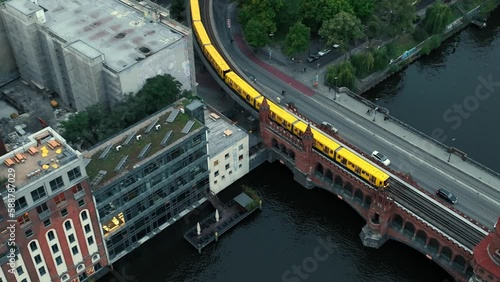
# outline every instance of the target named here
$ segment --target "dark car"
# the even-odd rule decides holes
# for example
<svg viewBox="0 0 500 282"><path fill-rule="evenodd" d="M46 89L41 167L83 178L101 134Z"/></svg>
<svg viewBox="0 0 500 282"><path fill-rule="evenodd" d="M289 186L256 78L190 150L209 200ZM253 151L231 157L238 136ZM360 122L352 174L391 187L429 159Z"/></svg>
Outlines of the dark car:
<svg viewBox="0 0 500 282"><path fill-rule="evenodd" d="M450 203L452 204L456 204L458 200L458 198L450 192L444 189L440 189L436 191L437 196L438 196L444 199Z"/></svg>
<svg viewBox="0 0 500 282"><path fill-rule="evenodd" d="M320 56L317 54L313 54L315 55L311 55L307 58L306 62L307 60L307 63L310 63L319 59Z"/></svg>

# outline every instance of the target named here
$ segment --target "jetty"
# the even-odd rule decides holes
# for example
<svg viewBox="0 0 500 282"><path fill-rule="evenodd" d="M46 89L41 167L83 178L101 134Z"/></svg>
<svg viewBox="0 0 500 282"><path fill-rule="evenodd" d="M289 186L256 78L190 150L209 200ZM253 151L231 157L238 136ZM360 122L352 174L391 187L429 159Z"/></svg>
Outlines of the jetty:
<svg viewBox="0 0 500 282"><path fill-rule="evenodd" d="M212 200L209 202L217 202L216 211L211 214L191 228L184 234L184 238L201 253L202 249L211 243L218 240L219 237L251 214L255 211L262 208L262 201L255 195L249 195L244 192L230 200L227 204L222 205L215 195L211 195Z"/></svg>

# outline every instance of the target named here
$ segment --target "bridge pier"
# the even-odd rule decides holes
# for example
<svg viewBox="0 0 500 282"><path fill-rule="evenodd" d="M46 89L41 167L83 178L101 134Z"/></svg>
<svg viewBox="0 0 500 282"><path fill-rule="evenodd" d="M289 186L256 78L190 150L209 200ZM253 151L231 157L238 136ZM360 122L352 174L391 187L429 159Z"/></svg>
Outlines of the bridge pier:
<svg viewBox="0 0 500 282"><path fill-rule="evenodd" d="M374 230L367 224L362 229L359 235L362 242L365 247L368 247L377 249L385 243L388 239L386 235L384 234L380 234L378 231Z"/></svg>

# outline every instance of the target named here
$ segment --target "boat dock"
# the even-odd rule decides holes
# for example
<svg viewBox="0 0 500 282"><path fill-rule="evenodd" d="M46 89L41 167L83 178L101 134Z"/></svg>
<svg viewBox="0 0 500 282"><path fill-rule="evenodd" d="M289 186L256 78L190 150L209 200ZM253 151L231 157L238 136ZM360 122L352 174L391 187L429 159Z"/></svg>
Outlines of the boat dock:
<svg viewBox="0 0 500 282"><path fill-rule="evenodd" d="M184 238L201 253L202 249L214 241L217 241L220 236L233 227L262 206L262 201L254 196L253 198L245 193L241 193L226 204L221 207L220 205L216 205L216 211L208 216L192 228L185 233ZM212 197L217 198L213 194Z"/></svg>

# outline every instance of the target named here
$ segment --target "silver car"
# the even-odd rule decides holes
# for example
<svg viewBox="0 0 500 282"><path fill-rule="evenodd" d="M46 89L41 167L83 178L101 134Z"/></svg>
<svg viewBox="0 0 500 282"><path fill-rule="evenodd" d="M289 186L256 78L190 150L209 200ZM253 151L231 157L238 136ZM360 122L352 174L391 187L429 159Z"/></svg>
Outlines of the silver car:
<svg viewBox="0 0 500 282"><path fill-rule="evenodd" d="M372 156L373 157L382 163L386 166L389 166L390 162L390 160L385 156L377 151L373 151Z"/></svg>

